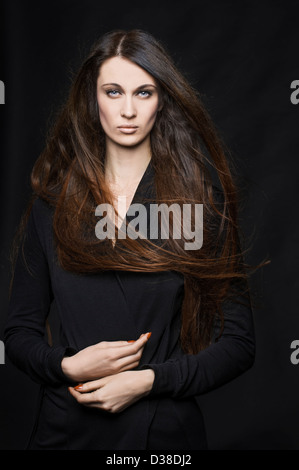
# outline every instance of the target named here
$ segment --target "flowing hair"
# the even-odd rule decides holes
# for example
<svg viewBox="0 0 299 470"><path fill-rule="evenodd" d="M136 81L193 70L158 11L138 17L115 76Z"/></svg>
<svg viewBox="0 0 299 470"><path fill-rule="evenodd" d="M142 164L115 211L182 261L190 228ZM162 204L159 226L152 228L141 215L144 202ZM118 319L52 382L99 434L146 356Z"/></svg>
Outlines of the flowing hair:
<svg viewBox="0 0 299 470"><path fill-rule="evenodd" d="M91 274L107 270L136 271L140 272L175 271L184 274L184 297L182 309L181 343L186 353L196 353L210 344L216 319L223 326L223 303L231 296L239 280L244 287L246 276L239 245L237 219L237 190L223 145L199 96L174 65L164 47L148 33L138 30L126 31L118 30L106 34L94 45L74 80L68 97L49 133L45 148L34 165L31 178L34 197L40 197L53 207L53 228L58 260L63 269L73 272ZM122 57L141 67L154 78L158 86L162 106L158 112L151 134L151 161L154 171L155 203L180 204L201 203L204 209L203 244L200 250L185 250L183 244L185 239L177 239L172 236L159 246L149 239L137 240L128 237L121 241L120 249L113 249L113 244L95 237L95 207L103 203L113 204L112 195L105 181L105 135L100 123L96 88L98 75L102 64L111 57Z"/></svg>

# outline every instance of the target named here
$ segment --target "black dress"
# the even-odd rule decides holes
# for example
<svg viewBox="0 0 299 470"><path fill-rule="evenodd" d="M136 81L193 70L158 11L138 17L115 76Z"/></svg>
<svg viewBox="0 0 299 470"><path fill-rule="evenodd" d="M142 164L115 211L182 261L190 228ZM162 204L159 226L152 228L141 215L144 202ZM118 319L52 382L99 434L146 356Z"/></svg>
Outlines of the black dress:
<svg viewBox="0 0 299 470"><path fill-rule="evenodd" d="M252 365L254 357L254 335L251 308L233 303L227 311L227 321L222 339L196 355L183 355L179 345L181 307L184 293L184 279L181 274L174 272L141 273L113 271L91 275L80 275L64 271L58 264L54 247L52 227L52 209L44 201L37 199L34 203L27 226L24 250L27 266L20 252L17 260L5 334L6 352L13 363L41 385L41 401L35 425L27 449L106 450L131 450L153 449L176 450L207 449L207 443L202 415L195 397L212 389L234 378ZM113 414L78 404L67 390L69 383L61 370L61 359L99 341L134 340L147 331L151 331L152 335L145 348L139 367L151 367L155 372L155 379L151 393L120 413ZM51 305L55 307L60 319L60 334L58 343L50 347L45 338L45 324ZM154 170L150 162L140 182L132 202L140 201L153 190Z"/></svg>

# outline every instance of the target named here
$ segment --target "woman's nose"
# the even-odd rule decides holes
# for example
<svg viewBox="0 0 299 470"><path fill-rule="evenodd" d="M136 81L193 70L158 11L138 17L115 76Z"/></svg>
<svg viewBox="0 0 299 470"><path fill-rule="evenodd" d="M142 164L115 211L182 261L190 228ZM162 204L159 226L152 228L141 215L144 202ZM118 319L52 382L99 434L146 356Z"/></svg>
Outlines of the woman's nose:
<svg viewBox="0 0 299 470"><path fill-rule="evenodd" d="M123 100L123 105L121 111L121 116L126 118L129 119L136 116L136 110L133 101L134 100L130 97L126 97L124 101Z"/></svg>

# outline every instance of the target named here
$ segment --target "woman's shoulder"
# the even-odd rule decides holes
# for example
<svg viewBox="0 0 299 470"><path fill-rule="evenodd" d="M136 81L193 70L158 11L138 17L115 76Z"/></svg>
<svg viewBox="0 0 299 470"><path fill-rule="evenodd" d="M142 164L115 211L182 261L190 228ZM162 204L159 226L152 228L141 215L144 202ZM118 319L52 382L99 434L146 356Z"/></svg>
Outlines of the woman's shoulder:
<svg viewBox="0 0 299 470"><path fill-rule="evenodd" d="M40 220L52 218L54 213L54 207L47 201L38 196L33 196L30 203L31 209L32 214L35 219L40 219Z"/></svg>
<svg viewBox="0 0 299 470"><path fill-rule="evenodd" d="M44 242L49 239L52 235L53 223L54 207L50 205L47 201L37 196L33 196L29 204L29 210L28 223L27 227L30 232L36 232L40 240Z"/></svg>

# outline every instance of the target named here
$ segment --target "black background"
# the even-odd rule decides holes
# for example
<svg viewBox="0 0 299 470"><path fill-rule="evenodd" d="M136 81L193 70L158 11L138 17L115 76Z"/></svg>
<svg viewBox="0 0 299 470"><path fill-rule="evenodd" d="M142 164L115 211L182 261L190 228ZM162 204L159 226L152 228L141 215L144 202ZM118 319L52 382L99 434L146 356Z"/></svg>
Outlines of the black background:
<svg viewBox="0 0 299 470"><path fill-rule="evenodd" d="M9 250L11 241L30 192L30 171L43 146L45 134L51 117L66 95L71 78L95 39L107 31L118 28L130 29L141 28L150 32L162 41L192 85L199 90L207 107L230 150L235 160L242 190L245 197L241 217L242 230L251 240L251 249L247 261L255 263L268 256L272 263L254 275L251 286L257 293L254 314L257 343L256 361L252 369L229 384L200 398L207 428L210 450L282 449L299 450L298 407L299 366L291 363L291 341L299 339L298 296L299 287L298 264L298 129L299 107L291 103L291 82L299 78L299 14L298 1L143 1L124 2L93 0L71 1L65 0L46 2L14 0L1 1L1 49L0 78L5 84L5 104L0 106L1 133L0 214L1 231L0 272L0 336L1 340L7 312L9 273ZM38 386L11 365L6 357L6 363L0 366L0 450L22 449L32 425Z"/></svg>

